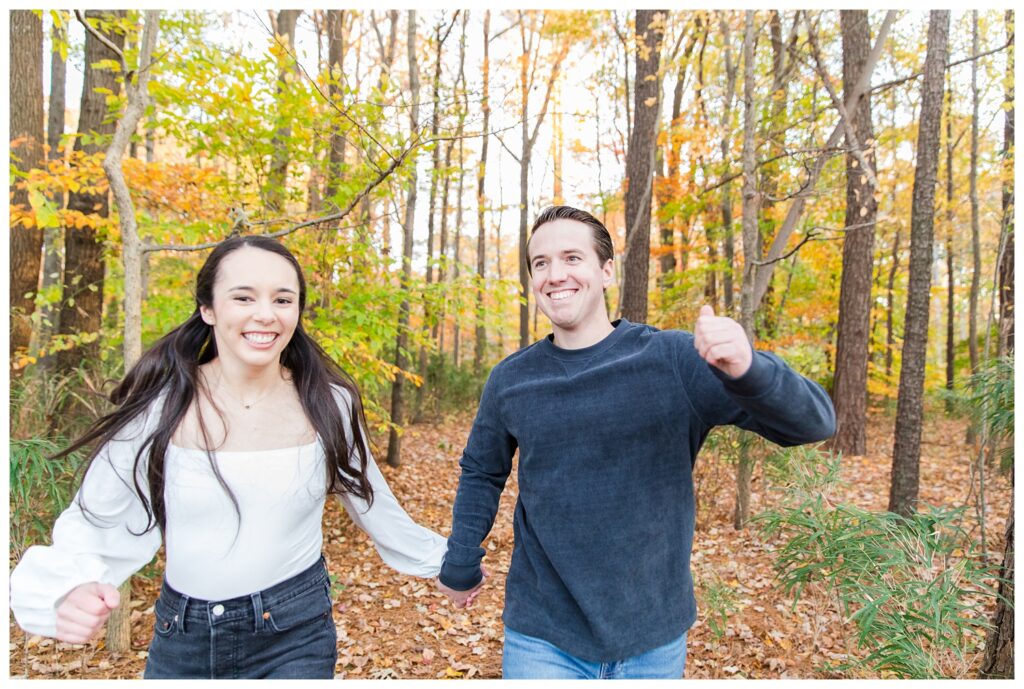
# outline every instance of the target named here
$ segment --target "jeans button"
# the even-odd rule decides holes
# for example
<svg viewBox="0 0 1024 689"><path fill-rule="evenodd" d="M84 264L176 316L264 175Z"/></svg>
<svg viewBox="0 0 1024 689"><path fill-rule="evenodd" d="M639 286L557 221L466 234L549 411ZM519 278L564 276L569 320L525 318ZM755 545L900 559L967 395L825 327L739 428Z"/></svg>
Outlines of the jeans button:
<svg viewBox="0 0 1024 689"><path fill-rule="evenodd" d="M224 606L220 604L216 604L212 609L213 616L219 616L223 614L225 610Z"/></svg>

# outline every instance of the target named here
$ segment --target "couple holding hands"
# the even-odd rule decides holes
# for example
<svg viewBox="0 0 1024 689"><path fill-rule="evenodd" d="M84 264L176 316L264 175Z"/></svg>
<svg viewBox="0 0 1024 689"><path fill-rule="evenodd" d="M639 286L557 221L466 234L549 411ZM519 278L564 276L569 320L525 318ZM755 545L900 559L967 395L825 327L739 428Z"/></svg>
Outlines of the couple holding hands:
<svg viewBox="0 0 1024 689"><path fill-rule="evenodd" d="M506 581L503 676L507 678L680 678L684 671L687 631L697 618L689 563L694 531L693 466L703 441L714 426L733 423L785 446L824 440L834 433L834 411L826 392L771 354L754 351L739 324L702 306L692 334L608 319L603 292L614 280L613 246L606 227L590 213L564 205L543 210L530 233L528 264L537 305L552 323L552 334L506 358L490 372L460 464L461 472L448 539L415 523L399 505L370 454L359 389L302 328L307 286L295 256L272 238L234 235L214 248L196 277L196 310L145 353L111 395L117 409L100 419L65 452L91 447L82 483L72 504L54 524L52 545L30 547L11 574L11 607L21 628L80 644L97 634L119 601L117 587L166 545L166 568L144 678L331 678L338 657L329 581L322 553L322 510L329 493L338 496L354 523L368 533L385 563L406 575L433 578L457 606L470 605L486 582L481 543L489 533L517 450L519 491L514 516L514 550Z"/></svg>

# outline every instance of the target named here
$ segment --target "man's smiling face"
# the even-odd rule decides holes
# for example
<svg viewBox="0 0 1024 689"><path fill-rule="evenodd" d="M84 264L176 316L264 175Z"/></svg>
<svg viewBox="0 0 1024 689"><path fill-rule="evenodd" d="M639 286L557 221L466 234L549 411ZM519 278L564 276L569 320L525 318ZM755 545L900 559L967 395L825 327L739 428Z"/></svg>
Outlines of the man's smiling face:
<svg viewBox="0 0 1024 689"><path fill-rule="evenodd" d="M574 220L558 219L544 224L536 229L529 242L528 249L533 291L540 309L551 320L557 339L559 332L585 332L591 329L599 329L607 325L608 318L604 301L604 291L613 281L613 264L610 259L602 264L594 246L592 231L586 224Z"/></svg>

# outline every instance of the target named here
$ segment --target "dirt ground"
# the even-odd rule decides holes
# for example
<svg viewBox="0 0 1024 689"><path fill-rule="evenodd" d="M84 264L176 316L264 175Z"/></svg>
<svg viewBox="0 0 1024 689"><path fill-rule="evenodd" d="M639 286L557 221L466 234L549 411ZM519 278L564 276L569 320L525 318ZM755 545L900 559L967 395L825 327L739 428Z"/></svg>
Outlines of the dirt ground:
<svg viewBox="0 0 1024 689"><path fill-rule="evenodd" d="M337 502L330 499L324 517L324 549L338 592L334 613L339 641L338 678L499 678L501 670L503 588L513 546L512 518L517 488L514 473L503 495L495 526L486 543L485 563L493 576L473 608L456 611L429 581L403 576L384 566L368 538L353 525ZM774 580L773 554L779 544L765 541L755 529L732 529L732 468L705 451L698 462L700 507L692 563L701 618L689 633L686 678L834 678L820 669L827 662L842 661L850 651L842 621L826 601L809 595L795 606ZM161 559L133 579L132 653L108 653L100 639L84 647L24 634L10 617L10 673L14 678L140 678L154 622L153 605L160 586ZM467 416L410 427L403 439L405 454L401 468L381 467L391 487L411 517L447 536L458 475L458 462L472 419ZM922 447L921 502L950 506L964 503L971 481L972 450L963 444L964 423L932 415L926 424ZM840 499L868 510L886 509L892 446L892 418L876 412L871 420L867 455L844 458ZM1010 492L1009 479L988 474L986 532L989 551L1001 553ZM730 590L730 610L723 622L707 616L716 609L707 586ZM751 506L754 513L769 506L763 473L755 472ZM973 677L983 652L979 650L967 656L951 675ZM979 616L989 616L990 606L976 611Z"/></svg>

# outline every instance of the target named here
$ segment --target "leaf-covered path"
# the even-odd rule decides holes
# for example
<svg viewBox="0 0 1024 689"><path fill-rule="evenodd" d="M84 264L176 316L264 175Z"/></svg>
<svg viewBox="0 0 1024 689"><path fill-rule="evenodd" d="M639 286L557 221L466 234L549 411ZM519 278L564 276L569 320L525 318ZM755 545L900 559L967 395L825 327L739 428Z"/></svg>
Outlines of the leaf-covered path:
<svg viewBox="0 0 1024 689"><path fill-rule="evenodd" d="M500 678L504 584L512 550L512 517L517 485L514 475L505 489L495 527L486 543L486 564L493 577L471 610L454 610L429 581L402 576L383 565L368 538L354 527L336 501L330 500L324 517L325 549L331 574L336 577L335 617L339 641L338 678ZM823 677L816 668L849 652L837 618L822 602L808 596L795 607L773 581L772 556L777 544L764 541L754 529L737 532L731 526L732 469L706 452L701 458L698 475L701 506L692 559L701 617L689 634L687 678L755 677ZM10 663L12 677L53 678L133 678L141 675L154 620L152 606L158 591L162 561L134 579L133 653L125 655L109 654L99 641L82 647L24 634L10 621ZM403 441L406 454L402 468L381 467L393 490L413 519L447 536L458 475L458 459L469 430L469 416L434 424L412 426ZM921 501L950 507L964 502L970 482L971 451L963 444L964 424L934 414L926 425L921 466ZM870 510L886 509L892 436L892 419L876 412L871 419L868 455L843 460L842 499ZM990 551L1001 553L1010 489L1008 478L989 474L986 481L988 512L986 532ZM762 474L755 474L752 510L769 507ZM721 591L727 593L729 614L722 621L709 616ZM955 671L958 676L973 676L982 654L974 653Z"/></svg>

